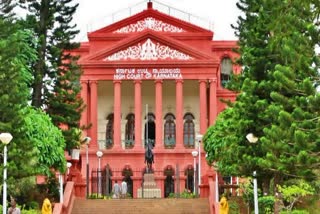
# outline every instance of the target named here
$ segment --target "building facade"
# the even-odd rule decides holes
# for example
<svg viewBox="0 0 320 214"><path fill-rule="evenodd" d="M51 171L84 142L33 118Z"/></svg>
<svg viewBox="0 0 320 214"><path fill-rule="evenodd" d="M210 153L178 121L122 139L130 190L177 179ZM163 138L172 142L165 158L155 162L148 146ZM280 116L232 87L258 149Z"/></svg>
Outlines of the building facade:
<svg viewBox="0 0 320 214"><path fill-rule="evenodd" d="M153 8L152 2L148 2L147 8L141 12L88 34L88 42L82 43L80 48L73 53L80 55L79 63L83 71L81 78L82 91L81 96L86 104L86 108L82 115L81 125L91 125L89 129L83 134L92 138L87 152L83 147L78 165L82 178L86 180L86 168L89 164L90 193L96 192L92 186L94 171L98 168L104 170L107 165L111 175L110 184L125 178L129 184L129 191L133 197L138 197L138 191L143 179L142 173L146 166L144 160L146 143L151 143L153 147L154 159L153 169L157 186L161 191L161 197L167 197L170 192L181 192L186 189L193 190L194 180L194 162L200 162L200 187L207 185L207 173L213 169L208 166L205 159L205 153L200 139L196 139L196 135L204 135L208 127L213 124L217 116L226 106L219 99L235 100L235 95L224 88L224 84L228 81L232 72L241 70L230 62L237 56L231 51L236 45L236 41L213 41L213 32L161 12ZM191 153L195 150L200 151L200 157L194 158ZM103 155L99 159L95 153L100 150Z"/></svg>

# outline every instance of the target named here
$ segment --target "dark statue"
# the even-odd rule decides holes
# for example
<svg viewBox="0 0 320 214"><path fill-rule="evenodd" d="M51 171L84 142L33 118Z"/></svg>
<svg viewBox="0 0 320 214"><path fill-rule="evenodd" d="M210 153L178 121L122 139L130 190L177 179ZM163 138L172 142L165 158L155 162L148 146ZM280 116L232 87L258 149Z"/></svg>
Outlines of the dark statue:
<svg viewBox="0 0 320 214"><path fill-rule="evenodd" d="M151 143L148 143L146 148L145 155L145 163L147 163L146 173L147 171L147 173L152 172L152 163L154 163L154 157L153 150L152 152L153 147Z"/></svg>

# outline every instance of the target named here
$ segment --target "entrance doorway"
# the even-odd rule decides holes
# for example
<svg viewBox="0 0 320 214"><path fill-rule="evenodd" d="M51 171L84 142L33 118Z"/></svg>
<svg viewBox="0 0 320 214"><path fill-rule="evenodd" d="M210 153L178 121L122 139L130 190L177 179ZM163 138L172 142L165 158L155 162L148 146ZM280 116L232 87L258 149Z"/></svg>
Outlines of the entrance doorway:
<svg viewBox="0 0 320 214"><path fill-rule="evenodd" d="M185 187L188 192L194 192L194 170L192 166L190 166L186 169L185 174L186 178Z"/></svg>
<svg viewBox="0 0 320 214"><path fill-rule="evenodd" d="M123 179L127 184L127 193L130 194L130 197L133 197L133 181L131 177L133 174L132 170L130 168L126 167L122 172Z"/></svg>
<svg viewBox="0 0 320 214"><path fill-rule="evenodd" d="M149 113L148 112L147 121L145 124L145 133L144 137L145 141L145 145L146 147L147 143L151 143L153 146L154 148L155 144L155 115L153 113Z"/></svg>
<svg viewBox="0 0 320 214"><path fill-rule="evenodd" d="M164 177L165 175L166 177L164 181L164 197L169 197L171 193L174 193L174 181L173 177L174 173L173 169L169 166L165 169L164 173Z"/></svg>

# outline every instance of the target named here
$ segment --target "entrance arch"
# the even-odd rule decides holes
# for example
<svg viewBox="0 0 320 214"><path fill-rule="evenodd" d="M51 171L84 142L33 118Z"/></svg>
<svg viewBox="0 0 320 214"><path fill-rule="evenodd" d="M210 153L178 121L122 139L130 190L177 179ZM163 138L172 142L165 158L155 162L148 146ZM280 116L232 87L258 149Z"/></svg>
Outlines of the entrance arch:
<svg viewBox="0 0 320 214"><path fill-rule="evenodd" d="M166 177L164 181L164 196L165 198L170 196L170 194L175 192L174 189L174 181L173 177L174 175L174 171L172 167L171 166L167 166L164 171L164 176Z"/></svg>
<svg viewBox="0 0 320 214"><path fill-rule="evenodd" d="M130 169L127 165L125 169L123 169L122 173L123 179L127 184L127 193L129 193L132 198L133 196L133 181L131 177L132 175L133 177L133 173L131 169L131 167Z"/></svg>
<svg viewBox="0 0 320 214"><path fill-rule="evenodd" d="M155 146L155 138L156 134L155 127L155 115L152 113L148 113L147 118L147 122L145 124L145 133L144 137L145 141L145 147L148 142L152 143L153 147Z"/></svg>
<svg viewBox="0 0 320 214"><path fill-rule="evenodd" d="M193 192L194 190L194 170L193 166L189 165L185 171L186 180L185 183L185 189L189 192Z"/></svg>

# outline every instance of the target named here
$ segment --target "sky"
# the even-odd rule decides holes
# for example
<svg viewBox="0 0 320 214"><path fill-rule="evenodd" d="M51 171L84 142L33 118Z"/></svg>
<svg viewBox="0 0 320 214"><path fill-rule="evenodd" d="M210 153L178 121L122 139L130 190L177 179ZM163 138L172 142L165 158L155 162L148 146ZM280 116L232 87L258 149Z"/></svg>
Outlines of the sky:
<svg viewBox="0 0 320 214"><path fill-rule="evenodd" d="M214 40L236 40L233 30L230 25L232 24L236 24L240 12L236 6L237 0L156 0L153 5L160 5L161 8L166 9L166 7L161 5L162 4L167 5L171 7L191 14L198 17L201 17L212 22L213 24ZM147 0L76 0L79 6L75 15L74 16L74 21L80 30L80 35L75 39L78 41L87 41L87 32L98 29L104 26L106 26L112 23L112 14L115 13L116 19L120 20L123 18L129 17L129 9L131 6L131 13L137 13L147 8ZM171 11L175 11L173 8Z"/></svg>

